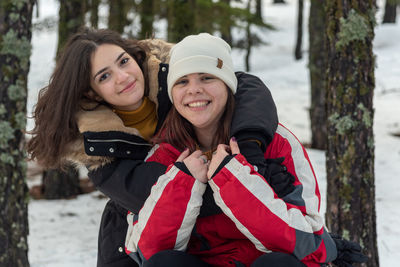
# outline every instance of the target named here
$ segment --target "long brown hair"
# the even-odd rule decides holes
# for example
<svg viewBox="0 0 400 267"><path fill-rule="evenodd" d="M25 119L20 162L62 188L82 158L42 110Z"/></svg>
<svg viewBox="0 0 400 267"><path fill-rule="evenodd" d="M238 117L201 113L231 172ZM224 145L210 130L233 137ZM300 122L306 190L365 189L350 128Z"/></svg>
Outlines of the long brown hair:
<svg viewBox="0 0 400 267"><path fill-rule="evenodd" d="M146 48L140 45L135 41L122 38L119 33L106 29L94 30L96 29L83 28L81 31L75 34L69 39L59 57L56 61L56 66L50 80L49 85L40 90L38 100L34 110L33 117L35 121L35 125L33 130L28 132L34 136L27 142L27 150L30 155L30 159L36 160L43 166L47 168L60 167L62 164L62 157L69 143L77 138L79 133L76 121L76 114L80 108L80 103L83 99L87 98L88 92L92 90L90 85L91 63L91 57L97 47L103 44L113 44L122 48L135 59L144 73L145 81L147 81L147 73L143 68L143 64L146 58Z"/></svg>
<svg viewBox="0 0 400 267"><path fill-rule="evenodd" d="M176 148L181 151L187 148L192 152L196 150L199 143L196 137L195 131L193 126L190 122L180 115L174 106L172 106L159 132L152 140L153 143L168 143L172 145ZM235 102L234 96L231 90L228 89L228 97L224 112L221 117L219 122L219 126L213 139L212 148L216 148L220 144L229 144L231 123L233 115Z"/></svg>

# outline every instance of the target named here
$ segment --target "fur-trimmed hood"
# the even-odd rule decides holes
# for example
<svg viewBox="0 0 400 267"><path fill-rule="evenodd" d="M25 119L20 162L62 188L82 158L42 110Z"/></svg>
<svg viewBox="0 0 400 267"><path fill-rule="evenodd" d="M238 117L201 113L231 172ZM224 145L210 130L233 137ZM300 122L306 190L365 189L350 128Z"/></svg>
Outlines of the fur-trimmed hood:
<svg viewBox="0 0 400 267"><path fill-rule="evenodd" d="M93 102L83 101L81 104L81 109L77 114L76 119L79 131L79 137L68 146L68 150L63 157L65 160L70 161L78 165L84 165L93 169L103 165L112 161L112 157L94 156L87 155L85 151L83 133L88 132L104 132L115 131L140 136L137 129L124 126L123 122L109 107ZM158 78L160 63L168 63L169 59L169 52L173 44L164 41L159 39L145 39L138 42L147 47L148 51L146 60L143 66L144 73L147 73L148 85L149 87L148 96L151 101L155 103L157 108L159 104L157 98L160 86Z"/></svg>

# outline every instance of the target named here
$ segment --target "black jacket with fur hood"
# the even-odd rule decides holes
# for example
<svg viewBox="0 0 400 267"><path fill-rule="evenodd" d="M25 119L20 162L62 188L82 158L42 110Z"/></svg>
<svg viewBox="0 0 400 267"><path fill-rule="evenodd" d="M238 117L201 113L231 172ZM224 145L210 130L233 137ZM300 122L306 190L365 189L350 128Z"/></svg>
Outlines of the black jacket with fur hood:
<svg viewBox="0 0 400 267"><path fill-rule="evenodd" d="M81 110L77 115L77 121L80 134L79 138L70 145L64 156L68 160L87 167L89 171L89 176L97 188L111 199L104 210L99 235L98 266L134 266L135 264L124 252L124 244L127 227L126 219L127 209L137 214L149 195L152 186L160 175L164 174L167 167L155 162L144 163L143 161L151 147L140 135L136 129L124 126L122 120L107 106L84 102ZM278 122L276 108L269 90L260 79L252 75L237 71L238 89L235 95L235 110L231 130L231 136L236 136L237 141L255 139L261 142L264 149L273 138ZM158 122L156 130L160 128L171 106L167 91L168 55L172 45L160 40L153 39L140 41L150 48L144 68L144 72L148 73L149 99L155 103L157 107Z"/></svg>

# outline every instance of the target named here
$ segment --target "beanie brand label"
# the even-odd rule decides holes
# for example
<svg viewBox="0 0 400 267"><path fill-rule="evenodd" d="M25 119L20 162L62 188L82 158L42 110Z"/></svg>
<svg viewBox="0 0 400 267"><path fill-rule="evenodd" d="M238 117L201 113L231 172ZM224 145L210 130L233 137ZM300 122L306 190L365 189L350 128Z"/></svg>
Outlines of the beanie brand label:
<svg viewBox="0 0 400 267"><path fill-rule="evenodd" d="M223 65L223 62L219 57L218 60L217 66L220 70L221 69Z"/></svg>

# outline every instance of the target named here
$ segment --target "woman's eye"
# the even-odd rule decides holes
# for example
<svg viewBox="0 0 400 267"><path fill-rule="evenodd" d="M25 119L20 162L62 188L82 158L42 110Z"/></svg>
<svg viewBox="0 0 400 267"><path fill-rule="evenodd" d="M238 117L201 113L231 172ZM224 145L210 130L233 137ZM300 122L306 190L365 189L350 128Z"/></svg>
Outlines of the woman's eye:
<svg viewBox="0 0 400 267"><path fill-rule="evenodd" d="M187 81L185 80L179 80L174 84L177 85L183 85L187 83Z"/></svg>
<svg viewBox="0 0 400 267"><path fill-rule="evenodd" d="M109 74L107 73L102 74L99 78L99 82L101 82L108 78L109 76Z"/></svg>
<svg viewBox="0 0 400 267"><path fill-rule="evenodd" d="M129 58L123 58L120 63L122 65L126 64L127 62L128 64Z"/></svg>
<svg viewBox="0 0 400 267"><path fill-rule="evenodd" d="M202 79L205 80L211 80L216 78L213 76L203 76Z"/></svg>

